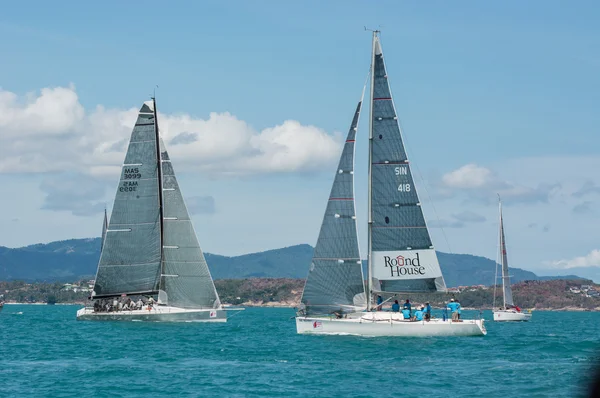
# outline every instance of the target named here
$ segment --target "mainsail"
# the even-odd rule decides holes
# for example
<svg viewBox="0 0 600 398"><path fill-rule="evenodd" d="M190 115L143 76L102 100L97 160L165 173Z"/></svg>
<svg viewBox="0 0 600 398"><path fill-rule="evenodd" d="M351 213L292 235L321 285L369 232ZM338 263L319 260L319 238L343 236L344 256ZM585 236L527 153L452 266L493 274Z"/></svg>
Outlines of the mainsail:
<svg viewBox="0 0 600 398"><path fill-rule="evenodd" d="M354 162L355 140L362 102L362 97L356 109L337 169L311 264L302 297L302 302L308 315L317 314L327 314L334 311L349 312L364 310L366 306L366 300L364 282L357 235L354 196Z"/></svg>
<svg viewBox="0 0 600 398"><path fill-rule="evenodd" d="M162 281L161 287L167 293L169 305L184 308L220 308L220 302L206 262L198 241L194 228L184 201L168 154L161 139L161 156L163 185L164 217L164 236L163 253L164 259Z"/></svg>
<svg viewBox="0 0 600 398"><path fill-rule="evenodd" d="M155 129L155 117L153 102L145 102L141 108L131 136L118 187L100 258L93 294L95 298L107 297L128 294L154 293L158 291L161 271L161 226L159 190L159 178L157 156L157 135Z"/></svg>
<svg viewBox="0 0 600 398"><path fill-rule="evenodd" d="M500 244L502 267L502 281L503 289L504 307L513 307L514 305L511 288L507 257L505 237L503 225L502 207L501 202L499 202L500 222Z"/></svg>
<svg viewBox="0 0 600 398"><path fill-rule="evenodd" d="M369 208L369 262L370 284L372 291L393 292L422 292L445 291L446 287L432 242L425 221L404 146L391 93L379 38L375 31L373 39L371 94L370 137Z"/></svg>

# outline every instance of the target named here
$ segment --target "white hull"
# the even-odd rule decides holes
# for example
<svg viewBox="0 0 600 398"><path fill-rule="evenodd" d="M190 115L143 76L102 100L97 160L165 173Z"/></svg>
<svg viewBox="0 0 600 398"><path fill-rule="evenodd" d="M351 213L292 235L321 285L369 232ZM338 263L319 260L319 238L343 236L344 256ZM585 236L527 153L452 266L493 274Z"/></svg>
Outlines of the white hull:
<svg viewBox="0 0 600 398"><path fill-rule="evenodd" d="M296 317L297 333L302 334L354 335L367 336L393 336L416 337L447 336L479 336L487 334L483 319L477 320L466 320L455 322L449 320L433 319L429 321L412 321L404 320L401 313L385 312L363 312L365 313L350 314L348 318L338 319L330 317Z"/></svg>
<svg viewBox="0 0 600 398"><path fill-rule="evenodd" d="M514 310L503 310L501 311L493 311L493 317L494 321L529 321L532 316L532 312L518 312Z"/></svg>
<svg viewBox="0 0 600 398"><path fill-rule="evenodd" d="M222 309L189 309L167 306L155 306L148 310L146 306L140 310L109 312L94 312L93 308L86 307L77 311L77 320L96 320L119 321L142 321L165 322L226 322L227 318L226 311Z"/></svg>

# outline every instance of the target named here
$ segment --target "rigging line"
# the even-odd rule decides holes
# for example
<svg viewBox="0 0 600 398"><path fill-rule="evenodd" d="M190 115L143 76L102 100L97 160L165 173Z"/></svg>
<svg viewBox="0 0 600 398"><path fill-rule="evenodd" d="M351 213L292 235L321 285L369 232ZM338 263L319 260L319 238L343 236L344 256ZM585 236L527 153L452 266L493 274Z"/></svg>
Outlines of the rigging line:
<svg viewBox="0 0 600 398"><path fill-rule="evenodd" d="M420 179L422 183L429 202L433 210L443 235L450 254L454 254L450 244L438 213L430 194L427 188L427 184L419 167L418 162L411 163L414 165L418 173ZM398 116L398 123L403 141L406 148L406 152L408 152L410 147L407 140L406 135L402 133L404 130L400 119ZM410 153L414 155L415 152L410 148ZM390 91L391 93L391 86Z"/></svg>

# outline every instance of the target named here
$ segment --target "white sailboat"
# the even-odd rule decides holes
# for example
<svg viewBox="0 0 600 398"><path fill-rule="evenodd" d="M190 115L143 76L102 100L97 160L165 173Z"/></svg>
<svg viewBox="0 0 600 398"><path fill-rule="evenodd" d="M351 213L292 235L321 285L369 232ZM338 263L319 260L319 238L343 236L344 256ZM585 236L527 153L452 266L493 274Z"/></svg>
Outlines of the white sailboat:
<svg viewBox="0 0 600 398"><path fill-rule="evenodd" d="M379 38L375 30L373 37L370 89L368 219L368 290L365 289L357 235L354 196L354 156L355 138L362 102L361 97L345 143L330 195L302 297L302 305L296 317L297 332L311 334L349 334L371 336L469 336L486 334L482 319L453 321L433 318L428 321L406 321L400 312L374 311L373 294L379 294L391 297L404 293L445 292L446 287L422 212L405 151L390 89Z"/></svg>
<svg viewBox="0 0 600 398"><path fill-rule="evenodd" d="M226 322L227 317L220 301L203 254L201 250L169 157L159 134L155 98L143 104L132 132L109 223L105 217L102 238L102 248L92 296L93 306L80 309L77 313L77 320L125 320Z"/></svg>
<svg viewBox="0 0 600 398"><path fill-rule="evenodd" d="M505 236L504 232L502 210L502 205L499 197L499 247L501 262L503 302L503 306L496 310L496 305L495 300L496 294L496 290L494 287L494 292L493 317L494 321L528 321L531 319L532 315L531 311L524 311L514 304L511 287L506 248ZM497 277L498 273L496 268L494 286L497 287Z"/></svg>

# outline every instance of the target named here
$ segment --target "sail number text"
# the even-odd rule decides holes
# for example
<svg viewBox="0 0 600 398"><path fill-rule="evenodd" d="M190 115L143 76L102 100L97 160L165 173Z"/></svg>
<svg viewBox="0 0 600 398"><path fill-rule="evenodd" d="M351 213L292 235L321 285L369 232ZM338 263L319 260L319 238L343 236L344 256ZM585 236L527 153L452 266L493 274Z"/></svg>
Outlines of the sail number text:
<svg viewBox="0 0 600 398"><path fill-rule="evenodd" d="M395 167L395 175L397 176L404 175L408 175L408 171L407 167ZM408 183L403 183L398 186L398 191L401 192L410 192L411 190L411 185Z"/></svg>
<svg viewBox="0 0 600 398"><path fill-rule="evenodd" d="M140 179L141 177L141 173L140 173L138 168L125 168L124 171L124 179Z"/></svg>
<svg viewBox="0 0 600 398"><path fill-rule="evenodd" d="M124 181L120 187L119 188L119 192L133 192L137 190L138 182L136 181Z"/></svg>

